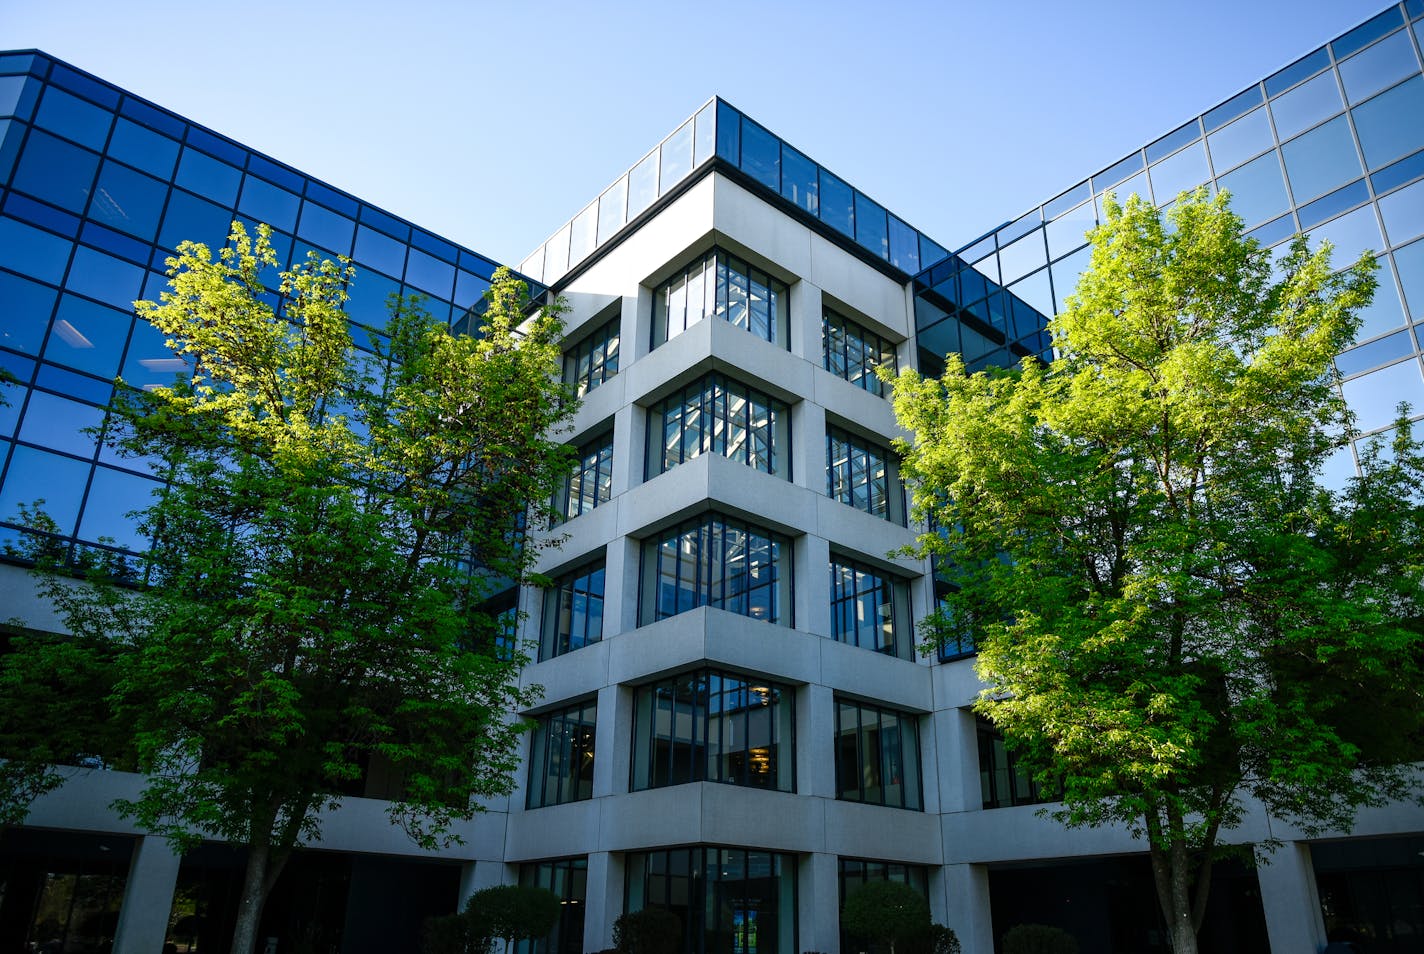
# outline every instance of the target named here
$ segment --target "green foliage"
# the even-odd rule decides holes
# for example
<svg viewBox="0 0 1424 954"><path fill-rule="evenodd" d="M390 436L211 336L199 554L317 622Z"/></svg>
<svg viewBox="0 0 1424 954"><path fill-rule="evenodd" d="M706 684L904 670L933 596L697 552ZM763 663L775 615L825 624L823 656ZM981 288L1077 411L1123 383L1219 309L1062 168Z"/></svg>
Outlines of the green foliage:
<svg viewBox="0 0 1424 954"><path fill-rule="evenodd" d="M936 555L954 587L940 631L970 622L979 630L978 674L987 684L978 705L1043 785L1062 785L1061 820L1071 825L1123 824L1148 841L1159 895L1179 951L1200 923L1220 835L1241 822L1245 794L1308 831L1347 827L1357 807L1417 794L1397 761L1416 748L1420 725L1424 457L1404 426L1389 454L1366 454L1363 476L1339 494L1321 488L1316 475L1350 432L1350 416L1336 389L1331 358L1350 343L1375 286L1372 256L1332 274L1328 245L1314 252L1298 237L1278 263L1243 234L1223 195L1182 197L1165 217L1134 197L1123 207L1109 201L1107 222L1091 234L1092 260L1067 308L1049 324L1058 358L1049 367L1030 360L1017 370L968 375L955 355L941 381L904 373L896 383L896 414L915 439L902 447L917 514L941 529L920 538L919 552Z"/></svg>
<svg viewBox="0 0 1424 954"><path fill-rule="evenodd" d="M215 259L207 246L185 242L169 263L170 291L135 306L191 368L171 385L143 392L120 387L104 437L120 454L153 465L170 480L139 521L152 543L136 587L96 563L89 565L91 585L77 585L40 553L39 585L83 647L114 646L110 720L131 730L145 784L140 796L117 804L140 825L183 846L211 836L251 846L252 863L237 950L251 946L243 932L294 846L318 837L322 815L359 787L369 766L396 780L389 817L424 848L457 841L452 826L478 812L481 799L509 792L520 726L507 717L536 698L516 680L524 656L499 641L499 621L484 602L501 588L524 579L541 542L524 533L549 527L548 502L571 464L569 451L548 438L577 406L559 379L561 325L554 307L529 316L527 289L504 269L495 275L479 337L457 337L421 309L419 299L393 298L391 319L368 353L354 349L343 307L354 268L314 257L281 273L264 225L254 238L235 222L230 242Z"/></svg>
<svg viewBox="0 0 1424 954"><path fill-rule="evenodd" d="M954 931L946 926L938 924L930 924L926 930L909 938L905 943L904 948L906 954L961 954L961 945Z"/></svg>
<svg viewBox="0 0 1424 954"><path fill-rule="evenodd" d="M461 914L427 918L422 926L421 947L422 954L487 954L491 946L488 937L472 938L466 918Z"/></svg>
<svg viewBox="0 0 1424 954"><path fill-rule="evenodd" d="M887 944L893 953L896 945L928 933L931 927L931 915L928 902L917 890L904 883L889 881L870 881L847 894L841 916L842 928L853 936L870 942Z"/></svg>
<svg viewBox="0 0 1424 954"><path fill-rule="evenodd" d="M613 930L614 948L621 954L676 954L681 950L683 942L683 929L680 919L672 912L662 908L651 907L622 915L615 920Z"/></svg>
<svg viewBox="0 0 1424 954"><path fill-rule="evenodd" d="M1003 940L1003 954L1078 954L1079 946L1075 938L1066 931L1058 927L1036 924L1021 924L1010 928L1005 934Z"/></svg>
<svg viewBox="0 0 1424 954"><path fill-rule="evenodd" d="M519 885L502 885L486 888L474 893L467 903L464 914L470 936L478 938L497 938L513 943L520 940L540 938L550 933L558 922L562 906L560 898L548 889Z"/></svg>

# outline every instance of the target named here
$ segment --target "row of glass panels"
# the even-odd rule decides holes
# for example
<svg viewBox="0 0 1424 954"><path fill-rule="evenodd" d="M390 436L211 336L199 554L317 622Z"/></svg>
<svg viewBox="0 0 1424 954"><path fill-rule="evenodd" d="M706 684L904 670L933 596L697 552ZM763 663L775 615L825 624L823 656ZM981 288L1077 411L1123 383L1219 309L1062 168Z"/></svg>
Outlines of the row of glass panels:
<svg viewBox="0 0 1424 954"><path fill-rule="evenodd" d="M909 276L948 257L948 251L724 101L714 98L655 148L521 264L521 272L551 285L623 228L715 156L814 219L824 223L876 257Z"/></svg>

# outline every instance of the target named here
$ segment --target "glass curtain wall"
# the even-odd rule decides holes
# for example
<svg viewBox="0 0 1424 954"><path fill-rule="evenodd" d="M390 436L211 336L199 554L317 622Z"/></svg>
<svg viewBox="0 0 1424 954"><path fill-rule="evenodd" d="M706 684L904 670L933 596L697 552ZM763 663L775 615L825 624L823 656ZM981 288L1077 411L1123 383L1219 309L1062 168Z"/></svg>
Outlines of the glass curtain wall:
<svg viewBox="0 0 1424 954"><path fill-rule="evenodd" d="M775 682L712 670L699 670L637 688L635 695L632 788L638 790L701 781L712 781L789 792L794 790L794 691Z"/></svg>
<svg viewBox="0 0 1424 954"><path fill-rule="evenodd" d="M848 558L833 555L830 565L832 622L833 637L840 642L905 659L913 658L913 628L910 621L908 587L902 579Z"/></svg>
<svg viewBox="0 0 1424 954"><path fill-rule="evenodd" d="M788 290L786 284L720 249L715 249L681 270L655 290L652 347L657 347L703 319L715 317L741 328L766 341L789 348Z"/></svg>
<svg viewBox="0 0 1424 954"><path fill-rule="evenodd" d="M641 619L644 625L706 605L770 623L792 626L790 543L783 535L710 512L644 542Z"/></svg>
<svg viewBox="0 0 1424 954"><path fill-rule="evenodd" d="M828 427L826 436L827 494L833 499L855 508L901 525L905 524L904 494L899 478L897 461L888 449L836 427Z"/></svg>
<svg viewBox="0 0 1424 954"><path fill-rule="evenodd" d="M916 810L923 810L921 786L918 715L845 700L838 700L835 746L838 799Z"/></svg>
<svg viewBox="0 0 1424 954"><path fill-rule="evenodd" d="M718 374L710 374L658 402L648 413L648 478L707 453L718 454L763 472L790 479L789 416L787 405L759 391Z"/></svg>
<svg viewBox="0 0 1424 954"><path fill-rule="evenodd" d="M520 941L515 948L516 954L583 954L585 906L587 894L587 859L583 857L558 859L520 866L519 883L524 886L541 888L550 891L560 898L561 908L559 919L551 933L540 939Z"/></svg>
<svg viewBox="0 0 1424 954"><path fill-rule="evenodd" d="M685 934L681 950L698 954L796 954L796 855L744 849L701 846L626 855L626 911L633 912L649 907L662 907L677 916Z"/></svg>
<svg viewBox="0 0 1424 954"><path fill-rule="evenodd" d="M885 338L829 309L823 311L823 367L852 384L878 396L888 396L888 389L875 373L883 366L893 373L899 372L895 345Z"/></svg>
<svg viewBox="0 0 1424 954"><path fill-rule="evenodd" d="M601 560L563 575L545 593L539 659L543 661L600 641L602 632L605 574L605 561Z"/></svg>
<svg viewBox="0 0 1424 954"><path fill-rule="evenodd" d="M527 808L533 809L592 798L595 737L596 733L596 701L590 700L539 717L530 744Z"/></svg>

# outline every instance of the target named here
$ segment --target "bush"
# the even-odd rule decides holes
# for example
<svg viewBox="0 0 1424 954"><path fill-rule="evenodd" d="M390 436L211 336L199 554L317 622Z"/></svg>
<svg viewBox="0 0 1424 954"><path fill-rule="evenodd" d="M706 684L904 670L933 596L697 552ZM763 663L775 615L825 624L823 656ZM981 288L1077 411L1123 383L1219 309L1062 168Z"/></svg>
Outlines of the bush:
<svg viewBox="0 0 1424 954"><path fill-rule="evenodd" d="M683 933L680 919L670 911L660 908L646 908L640 911L622 915L614 923L613 935L615 948L621 954L678 954L682 947Z"/></svg>
<svg viewBox="0 0 1424 954"><path fill-rule="evenodd" d="M470 938L503 939L512 944L525 939L541 938L550 933L557 923L561 910L561 899L552 892L542 888L519 885L501 885L484 889L473 894L467 903L463 915ZM488 942L481 949L487 948Z"/></svg>
<svg viewBox="0 0 1424 954"><path fill-rule="evenodd" d="M1078 954L1079 946L1075 938L1065 930L1057 927L1035 924L1024 924L1011 927L1004 937L1004 954Z"/></svg>
<svg viewBox="0 0 1424 954"><path fill-rule="evenodd" d="M961 946L953 930L941 924L930 924L928 928L920 934L907 939L904 946L904 954L961 954Z"/></svg>
<svg viewBox="0 0 1424 954"><path fill-rule="evenodd" d="M423 924L421 950L423 954L488 954L491 943L488 938L476 938L472 935L467 917L459 914L427 918Z"/></svg>
<svg viewBox="0 0 1424 954"><path fill-rule="evenodd" d="M842 927L853 936L869 942L887 944L893 953L898 943L910 943L914 939L929 932L932 925L928 901L917 891L905 883L885 881L871 881L857 888L847 896L841 918Z"/></svg>

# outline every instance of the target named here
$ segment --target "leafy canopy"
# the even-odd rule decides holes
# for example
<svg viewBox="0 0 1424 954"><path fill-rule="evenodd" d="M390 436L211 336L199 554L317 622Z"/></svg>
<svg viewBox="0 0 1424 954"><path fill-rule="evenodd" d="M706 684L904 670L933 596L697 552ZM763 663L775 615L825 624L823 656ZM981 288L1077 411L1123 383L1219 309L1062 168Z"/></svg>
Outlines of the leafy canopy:
<svg viewBox="0 0 1424 954"><path fill-rule="evenodd" d="M1045 785L1062 787L1060 818L1072 826L1119 822L1149 840L1169 921L1181 921L1177 875L1197 880L1202 905L1219 833L1242 822L1246 794L1309 831L1346 827L1356 807L1409 793L1410 777L1396 764L1419 727L1421 460L1405 426L1391 455L1366 455L1365 475L1337 494L1318 482L1322 466L1350 435L1350 416L1337 391L1331 358L1349 345L1375 286L1371 255L1334 274L1327 245L1314 252L1298 237L1277 261L1243 234L1224 193L1210 199L1202 192L1180 198L1165 217L1143 201L1107 202L1107 222L1091 234L1091 263L1066 307L1050 324L1057 359L969 376L954 354L939 381L904 372L895 384L895 413L915 438L901 445L918 515L938 529L919 538L919 552L935 556L952 589L929 632L972 626L979 637L978 673L986 685L977 705Z"/></svg>

